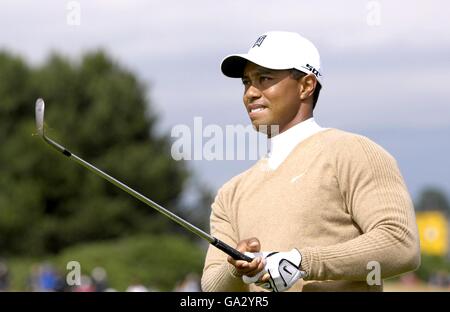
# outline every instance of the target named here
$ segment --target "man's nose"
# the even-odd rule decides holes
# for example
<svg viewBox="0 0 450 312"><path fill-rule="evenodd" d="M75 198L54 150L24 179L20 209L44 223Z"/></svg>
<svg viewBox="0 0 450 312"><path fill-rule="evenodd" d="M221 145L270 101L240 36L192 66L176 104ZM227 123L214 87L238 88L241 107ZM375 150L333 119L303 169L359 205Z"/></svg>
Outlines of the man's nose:
<svg viewBox="0 0 450 312"><path fill-rule="evenodd" d="M260 98L261 96L261 91L256 87L253 84L249 86L244 95L244 98L246 103L250 103L256 99Z"/></svg>

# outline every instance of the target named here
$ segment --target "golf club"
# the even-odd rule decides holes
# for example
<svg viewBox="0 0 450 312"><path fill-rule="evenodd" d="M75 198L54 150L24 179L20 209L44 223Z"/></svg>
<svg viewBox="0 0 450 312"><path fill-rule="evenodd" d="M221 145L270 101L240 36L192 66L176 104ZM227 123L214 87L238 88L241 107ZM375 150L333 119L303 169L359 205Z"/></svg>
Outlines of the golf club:
<svg viewBox="0 0 450 312"><path fill-rule="evenodd" d="M234 248L214 237L210 235L181 218L158 204L151 200L114 178L72 153L64 147L47 137L44 131L44 114L45 104L43 99L39 98L36 102L35 109L36 126L38 135L43 138L44 141L59 152L96 174L100 176L137 199L148 205L196 235L205 240L212 245L229 255L236 260L242 260L250 262L253 259L245 255Z"/></svg>

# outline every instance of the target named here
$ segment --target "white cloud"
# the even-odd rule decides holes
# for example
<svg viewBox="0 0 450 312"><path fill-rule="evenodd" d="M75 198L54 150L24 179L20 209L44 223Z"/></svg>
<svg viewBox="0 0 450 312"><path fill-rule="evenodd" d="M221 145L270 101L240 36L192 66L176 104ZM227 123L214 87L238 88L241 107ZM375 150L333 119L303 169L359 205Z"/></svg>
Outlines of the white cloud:
<svg viewBox="0 0 450 312"><path fill-rule="evenodd" d="M52 49L73 56L79 56L82 51L99 47L103 47L134 70L152 86L151 96L164 118L164 124L171 125L180 121L179 111L180 99L187 108L188 118L201 114L215 118L231 117L230 105L240 105L240 88L238 83L228 82L220 76L219 61L225 54L246 50L259 33L272 29L283 29L301 32L314 41L321 51L325 68L326 84L321 101L338 101L340 106L320 106L318 112L339 118L341 124L358 124L377 125L377 121L371 117L379 115L391 123L432 125L449 122L448 110L441 99L449 97L448 80L450 64L446 59L450 50L447 12L450 4L444 1L346 1L344 6L341 2L279 1L232 1L220 2L203 0L187 1L105 1L79 0L81 11L81 26L67 25L67 1L44 0L40 1L22 1L0 4L0 46L18 53L35 62L43 60ZM380 5L380 26L367 25L368 4L373 2ZM429 98L432 118L424 119L422 106L416 104ZM349 118L344 112L349 110L357 114ZM407 118L401 117L406 108L409 112ZM362 101L366 110L359 111Z"/></svg>
<svg viewBox="0 0 450 312"><path fill-rule="evenodd" d="M179 53L190 53L195 54L199 51L230 50L247 47L250 41L263 31L274 29L283 29L301 32L315 41L320 47L346 50L365 50L399 43L415 46L430 45L430 49L449 44L450 32L447 21L447 14L450 4L444 1L374 1L380 3L381 25L373 28L367 25L367 1L351 0L343 4L339 2L281 1L228 1L222 2L202 0L186 1L107 1L79 0L81 11L81 26L69 26L66 22L68 11L66 5L71 1L40 0L42 1L17 1L1 4L0 23L2 34L0 41L1 45L15 48L29 57L35 58L37 52L41 58L51 46L75 54L84 48L100 45L104 45L119 53L124 58L142 53L150 56L179 55Z"/></svg>

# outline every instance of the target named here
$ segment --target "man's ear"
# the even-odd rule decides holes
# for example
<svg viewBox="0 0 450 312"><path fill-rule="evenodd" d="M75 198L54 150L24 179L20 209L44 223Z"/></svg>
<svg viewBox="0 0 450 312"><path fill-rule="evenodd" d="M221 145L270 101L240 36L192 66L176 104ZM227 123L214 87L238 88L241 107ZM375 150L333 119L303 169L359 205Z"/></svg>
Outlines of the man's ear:
<svg viewBox="0 0 450 312"><path fill-rule="evenodd" d="M308 97L312 97L314 93L315 89L317 85L317 81L316 77L312 74L309 74L299 79L299 87L300 99L303 100L307 99Z"/></svg>

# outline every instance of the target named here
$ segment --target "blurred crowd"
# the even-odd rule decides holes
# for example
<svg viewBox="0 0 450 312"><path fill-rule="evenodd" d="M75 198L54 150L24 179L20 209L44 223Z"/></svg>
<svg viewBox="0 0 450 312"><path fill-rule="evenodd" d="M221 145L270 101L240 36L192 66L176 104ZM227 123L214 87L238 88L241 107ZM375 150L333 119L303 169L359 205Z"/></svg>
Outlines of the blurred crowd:
<svg viewBox="0 0 450 312"><path fill-rule="evenodd" d="M105 292L124 291L112 288L109 284L107 271L102 267L95 267L89 275L81 275L78 285L69 286L66 281L66 276L60 272L50 263L45 262L43 263L37 263L31 266L30 271L26 279L25 291L38 292ZM400 277L398 282L402 287L402 291L405 289L416 290L414 289L445 290L450 291L450 272L441 270L433 273L425 283L419 279L413 271ZM189 273L182 279L177 282L172 291L177 292L201 292L200 277L197 273ZM11 287L11 274L6 261L0 259L0 291L17 291ZM137 279L124 290L127 292L157 292L161 290L143 283Z"/></svg>
<svg viewBox="0 0 450 312"><path fill-rule="evenodd" d="M26 279L26 291L35 292L110 292L119 291L109 286L107 271L102 267L95 267L89 275L81 275L78 285L69 286L66 281L66 276L60 272L49 262L33 264ZM197 292L201 291L200 284L200 277L194 273L190 273L177 283L172 291L179 292ZM0 259L0 291L15 291L11 287L11 274L6 261ZM154 287L146 285L137 279L124 290L127 292L155 292L160 290Z"/></svg>

